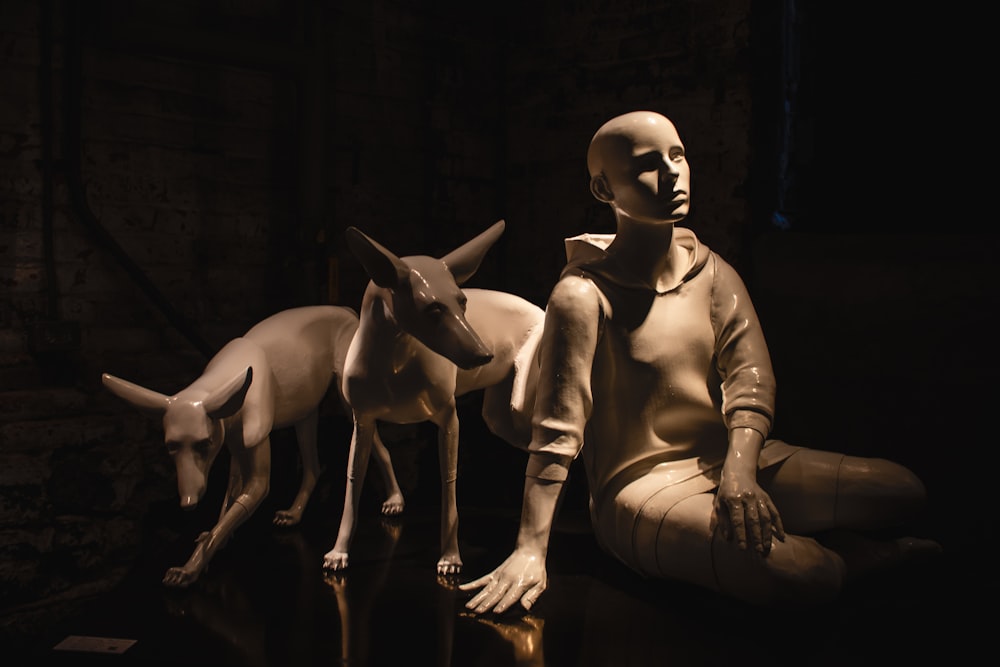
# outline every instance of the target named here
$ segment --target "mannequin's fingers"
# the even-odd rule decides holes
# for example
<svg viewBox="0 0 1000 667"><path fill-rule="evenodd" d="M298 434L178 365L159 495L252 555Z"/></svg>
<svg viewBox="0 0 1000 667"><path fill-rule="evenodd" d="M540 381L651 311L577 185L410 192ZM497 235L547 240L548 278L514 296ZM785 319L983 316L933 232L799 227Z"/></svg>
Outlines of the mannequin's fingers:
<svg viewBox="0 0 1000 667"><path fill-rule="evenodd" d="M537 584L521 597L521 603L525 610L529 610L534 604L547 587L545 580Z"/></svg>

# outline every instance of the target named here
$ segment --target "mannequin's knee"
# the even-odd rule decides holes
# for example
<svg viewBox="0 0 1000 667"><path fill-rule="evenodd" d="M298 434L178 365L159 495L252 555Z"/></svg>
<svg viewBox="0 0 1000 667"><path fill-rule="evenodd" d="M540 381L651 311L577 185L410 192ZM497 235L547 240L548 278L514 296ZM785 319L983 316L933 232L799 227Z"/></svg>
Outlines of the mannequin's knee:
<svg viewBox="0 0 1000 667"><path fill-rule="evenodd" d="M717 536L713 548L717 584L721 592L754 604L785 606L800 606L826 603L835 600L840 594L845 583L846 571L843 560L835 553L823 547L812 538L788 535L784 542L775 541L768 556L760 556L750 551L741 550Z"/></svg>
<svg viewBox="0 0 1000 667"><path fill-rule="evenodd" d="M927 494L926 486L920 478L910 469L898 464L888 462L895 470L896 485L898 489L898 494L916 507L922 506L926 502Z"/></svg>
<svg viewBox="0 0 1000 667"><path fill-rule="evenodd" d="M840 525L857 528L881 528L905 521L924 507L927 497L927 490L922 480L909 468L889 460L877 458L846 457L842 462L838 481L837 520Z"/></svg>

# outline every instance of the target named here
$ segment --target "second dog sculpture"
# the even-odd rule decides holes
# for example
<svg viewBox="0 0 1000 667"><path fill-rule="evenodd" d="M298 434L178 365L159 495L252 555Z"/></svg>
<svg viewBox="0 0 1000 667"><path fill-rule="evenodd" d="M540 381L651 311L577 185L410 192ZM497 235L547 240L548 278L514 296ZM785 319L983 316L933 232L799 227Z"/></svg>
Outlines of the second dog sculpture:
<svg viewBox="0 0 1000 667"><path fill-rule="evenodd" d="M532 403L526 395L535 384L527 379L534 370L534 351L543 328L544 310L520 297L499 291L459 288L479 267L485 254L505 230L502 219L473 239L439 259L423 255L400 258L355 228L348 228L348 242L371 278L363 297L359 328L350 346L345 367L345 396L355 415L343 515L335 545L324 557L324 569L341 570L347 567L367 463L377 434L376 420L397 423L433 422L438 428L438 445L441 480L441 555L436 571L444 576L460 573L462 565L458 542L456 483L459 431L455 397L484 388L483 416L492 432L521 449L529 444L530 426L515 406Z"/></svg>

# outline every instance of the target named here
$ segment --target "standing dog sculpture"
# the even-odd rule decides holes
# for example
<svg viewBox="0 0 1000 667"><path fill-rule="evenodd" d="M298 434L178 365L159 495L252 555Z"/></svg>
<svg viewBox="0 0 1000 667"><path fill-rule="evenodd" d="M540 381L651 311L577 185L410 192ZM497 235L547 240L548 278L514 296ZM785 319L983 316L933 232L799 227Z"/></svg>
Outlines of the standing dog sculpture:
<svg viewBox="0 0 1000 667"><path fill-rule="evenodd" d="M460 573L462 563L457 539L458 519L456 487L459 429L455 397L484 388L483 415L490 430L516 447L527 448L531 424L515 407L532 401L525 396L533 388L534 351L543 328L544 310L519 297L499 291L459 288L479 267L485 254L505 230L502 219L473 239L439 259L427 256L398 257L354 227L347 229L348 242L371 278L363 297L359 328L349 348L345 370L345 396L353 411L354 425L343 514L335 545L324 557L324 569L341 570L348 566L349 551L356 524L360 494L372 447L377 437L376 420L397 423L433 422L438 428L438 448L441 479L441 556L436 568L440 575Z"/></svg>
<svg viewBox="0 0 1000 667"><path fill-rule="evenodd" d="M200 533L194 552L184 566L169 568L163 581L167 586L186 587L193 583L205 569L216 552L225 545L237 527L252 515L269 492L271 463L270 434L273 429L294 426L302 464L301 484L291 507L276 513L273 522L281 527L298 524L320 474L317 446L318 409L332 383L337 387L338 397L348 414L341 387L346 354L359 323L355 310L336 306L309 306L282 311L253 326L246 334L231 341L212 358L199 378L175 395L168 396L105 373L102 377L105 388L139 409L161 416L166 446L175 464L181 508L193 509L204 495L211 466L224 442L231 454L229 483L219 519L211 531ZM379 439L375 441L376 454L385 478L388 495L382 512L395 515L403 509L403 499L387 452Z"/></svg>

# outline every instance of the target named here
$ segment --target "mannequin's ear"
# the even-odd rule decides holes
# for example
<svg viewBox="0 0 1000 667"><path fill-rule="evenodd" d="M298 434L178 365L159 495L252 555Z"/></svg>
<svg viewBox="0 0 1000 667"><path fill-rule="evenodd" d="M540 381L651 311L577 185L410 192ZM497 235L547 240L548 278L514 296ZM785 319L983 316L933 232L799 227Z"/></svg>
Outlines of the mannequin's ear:
<svg viewBox="0 0 1000 667"><path fill-rule="evenodd" d="M604 203L609 203L614 200L614 195L604 174L602 173L591 178L590 187L593 196Z"/></svg>

